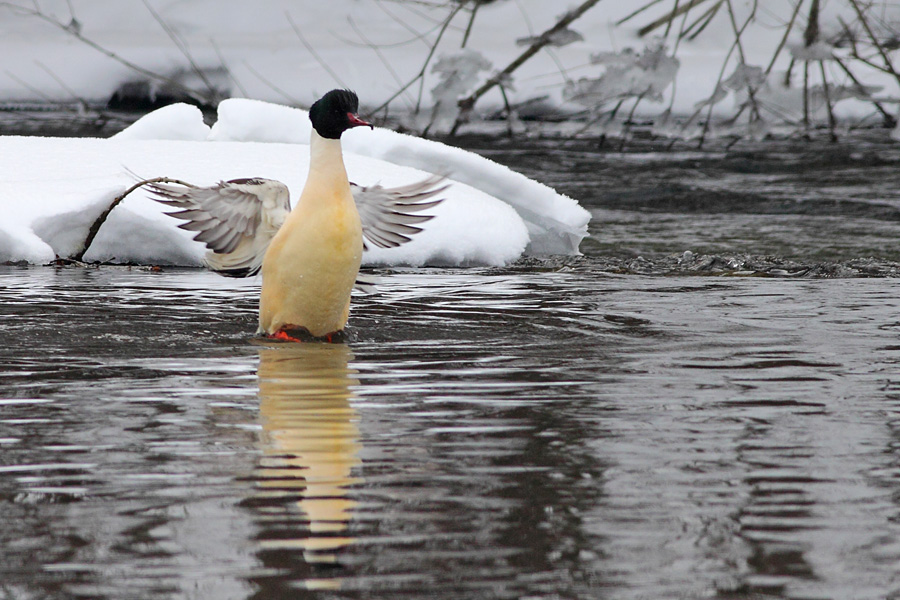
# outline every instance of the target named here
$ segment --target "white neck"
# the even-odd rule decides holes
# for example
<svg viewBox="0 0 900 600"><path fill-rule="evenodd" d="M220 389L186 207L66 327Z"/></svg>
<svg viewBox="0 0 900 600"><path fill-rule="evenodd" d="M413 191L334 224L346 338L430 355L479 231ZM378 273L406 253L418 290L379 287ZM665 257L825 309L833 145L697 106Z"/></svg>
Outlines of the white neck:
<svg viewBox="0 0 900 600"><path fill-rule="evenodd" d="M347 176L342 156L342 149L340 139L331 139L322 137L313 129L311 134L310 145L310 164L308 181L313 180L321 184L340 184L347 185Z"/></svg>

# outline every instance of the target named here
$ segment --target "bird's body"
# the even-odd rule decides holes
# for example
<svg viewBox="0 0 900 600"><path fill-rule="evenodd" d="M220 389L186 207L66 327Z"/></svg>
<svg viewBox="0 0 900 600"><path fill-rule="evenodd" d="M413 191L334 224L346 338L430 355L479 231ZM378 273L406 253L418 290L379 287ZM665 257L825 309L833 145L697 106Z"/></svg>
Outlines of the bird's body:
<svg viewBox="0 0 900 600"><path fill-rule="evenodd" d="M144 181L160 202L182 209L168 214L186 221L179 226L199 233L194 237L208 246L206 262L210 268L227 276L242 277L262 272L258 333L275 338L293 340L310 336L329 339L343 330L348 320L351 292L357 280L366 239L380 247L394 247L409 241L421 228L414 226L433 217L416 213L442 202L430 199L447 187L438 187L444 178L434 175L414 184L385 190L379 185L363 187L350 184L344 165L340 137L347 128L369 124L356 117L357 95L345 90L333 90L314 103L309 112L314 127L311 135L309 174L295 208L291 211L288 188L278 181L260 178L236 179L205 188L165 178Z"/></svg>
<svg viewBox="0 0 900 600"><path fill-rule="evenodd" d="M280 331L304 329L317 338L343 330L348 318L350 297L360 266L363 249L361 221L350 188L342 157L340 140L323 138L313 130L310 151L310 172L303 191L295 207L271 242L263 260L262 269L263 284L260 301L260 333L275 335Z"/></svg>

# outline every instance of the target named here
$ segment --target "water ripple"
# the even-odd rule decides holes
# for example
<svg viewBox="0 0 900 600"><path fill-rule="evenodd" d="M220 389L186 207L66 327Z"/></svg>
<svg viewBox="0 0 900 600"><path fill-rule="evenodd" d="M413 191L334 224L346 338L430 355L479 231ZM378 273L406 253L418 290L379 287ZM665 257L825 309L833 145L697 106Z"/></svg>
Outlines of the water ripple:
<svg viewBox="0 0 900 600"><path fill-rule="evenodd" d="M255 288L195 271L9 269L0 288L3 369L0 385L0 572L7 595L61 597L279 597L303 592L352 598L693 597L716 595L883 597L895 592L894 563L899 559L900 387L896 281L891 279L668 277L614 274L589 257L484 270L385 270L382 294L355 299L349 345L253 344Z"/></svg>

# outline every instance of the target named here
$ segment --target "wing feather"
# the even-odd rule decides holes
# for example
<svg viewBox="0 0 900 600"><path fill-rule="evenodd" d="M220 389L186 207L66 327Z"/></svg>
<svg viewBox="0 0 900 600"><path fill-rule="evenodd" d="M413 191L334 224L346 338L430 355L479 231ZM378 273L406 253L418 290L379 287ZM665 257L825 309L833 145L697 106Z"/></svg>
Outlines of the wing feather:
<svg viewBox="0 0 900 600"><path fill-rule="evenodd" d="M263 257L269 244L291 210L287 186L275 180L254 178L223 181L208 187L158 181L145 183L153 199L173 209L166 214L182 221L178 227L196 233L194 239L207 245L206 263L211 269L228 276L242 277L256 274L261 267ZM387 188L377 185L366 187L350 184L360 216L365 241L384 248L396 247L410 241L412 236L422 231L420 225L432 219L434 215L420 214L440 204L444 198L433 199L449 187L444 176L432 175L423 180L402 186ZM371 281L360 281L358 287L372 289Z"/></svg>
<svg viewBox="0 0 900 600"><path fill-rule="evenodd" d="M223 181L208 187L155 182L145 184L153 199L175 209L165 214L183 221L178 227L196 233L194 239L205 244L208 249L206 261L210 268L224 275L239 277L253 275L259 271L265 251L290 211L289 191L284 184L271 179L254 178Z"/></svg>
<svg viewBox="0 0 900 600"><path fill-rule="evenodd" d="M447 179L441 175L432 175L422 180L408 185L389 188L385 188L380 185L365 187L351 184L351 188L361 219L364 238L376 246L384 248L396 247L410 241L412 236L423 230L416 225L429 221L434 215L414 214L434 207L441 203L443 199L430 200L435 196L446 190L450 184L440 185Z"/></svg>

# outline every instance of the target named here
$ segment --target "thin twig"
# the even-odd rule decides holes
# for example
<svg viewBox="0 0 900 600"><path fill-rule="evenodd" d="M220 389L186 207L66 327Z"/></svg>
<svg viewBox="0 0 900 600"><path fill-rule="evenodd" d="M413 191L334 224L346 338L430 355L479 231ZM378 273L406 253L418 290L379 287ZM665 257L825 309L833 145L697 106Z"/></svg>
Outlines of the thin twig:
<svg viewBox="0 0 900 600"><path fill-rule="evenodd" d="M741 35L754 17L756 9L756 2L754 2L754 8L750 15L741 28L735 30L735 40L730 47L721 67L711 99L716 93L720 89L722 80L728 63L735 49L739 50L739 58L741 64L745 64L741 57L743 56L743 51L740 42ZM709 102L707 113L707 117L704 123L698 143L698 147L702 148L712 120L713 102ZM688 121L685 125L685 129L700 113L703 107L700 107ZM732 18L733 27L736 27L736 23ZM729 2L729 11L730 9L730 0Z"/></svg>
<svg viewBox="0 0 900 600"><path fill-rule="evenodd" d="M604 113L600 112L593 117L589 118L585 125L574 133L576 137L584 133L603 118ZM627 98L620 98L615 107L608 113L607 124L613 120L621 107Z"/></svg>
<svg viewBox="0 0 900 600"><path fill-rule="evenodd" d="M809 101L809 61L804 61L803 80L803 125L805 132L804 136L809 137L810 118Z"/></svg>
<svg viewBox="0 0 900 600"><path fill-rule="evenodd" d="M737 46L737 39L730 47L727 53L717 78L713 93L710 98L713 98L720 88L722 80L730 58ZM706 121L705 120L698 143L698 147L702 148L711 123L714 102L709 102ZM703 111L701 106L685 124L685 129L689 126L694 119ZM748 21L745 26L749 23Z"/></svg>
<svg viewBox="0 0 900 600"><path fill-rule="evenodd" d="M505 87L501 84L499 87L505 106L507 117L507 133L510 138L514 136L515 132L513 126L515 116L507 95Z"/></svg>
<svg viewBox="0 0 900 600"><path fill-rule="evenodd" d="M433 28L421 34L406 22L386 8L383 4L382 0L376 0L376 5L395 22L414 35L414 39L398 42L394 45L405 45L411 42L418 40L422 41L427 48L431 45L424 39L430 34L443 26L443 22L435 23Z"/></svg>
<svg viewBox="0 0 900 600"><path fill-rule="evenodd" d="M819 30L819 0L811 0L810 10L806 28L804 32L804 44L807 49L817 41ZM805 131L805 136L809 136L810 121L809 90L809 60L804 60L804 89L803 104L804 116L803 120Z"/></svg>
<svg viewBox="0 0 900 600"><path fill-rule="evenodd" d="M246 68L261 81L271 89L280 95L285 99L293 106L305 106L304 104L271 82L267 79L246 61L242 62Z"/></svg>
<svg viewBox="0 0 900 600"><path fill-rule="evenodd" d="M348 16L348 20L352 28L366 46L373 50L380 60L386 69L391 75L398 85L403 85L400 78L396 71L384 55L378 46L370 42L360 27L356 23L352 16ZM411 105L411 100L409 102Z"/></svg>
<svg viewBox="0 0 900 600"><path fill-rule="evenodd" d="M212 99L208 98L199 92L184 85L172 78L161 75L125 59L114 52L83 36L77 28L71 27L42 12L39 5L35 3L36 9L30 9L7 2L0 2L0 7L5 7L15 12L19 12L40 19L49 24L62 30L88 46L128 68L155 81L162 81L188 96L202 103L209 103Z"/></svg>
<svg viewBox="0 0 900 600"><path fill-rule="evenodd" d="M466 46L473 27L476 15L481 5L481 3L476 0L472 9L470 17L461 42L461 47L463 50Z"/></svg>
<svg viewBox="0 0 900 600"><path fill-rule="evenodd" d="M439 43L453 18L462 8L462 3L453 10L447 18L439 31L436 39L432 45L426 58L419 72L383 103L372 111L373 114L377 113L384 109L394 100L402 94L419 80L423 79L432 58L436 50ZM417 113L421 104L417 104L416 111ZM421 102L421 91L420 89L419 102Z"/></svg>
<svg viewBox="0 0 900 600"><path fill-rule="evenodd" d="M796 62L794 58L792 57L787 69L786 69L784 78L783 83L784 88L790 88L791 85L793 69Z"/></svg>
<svg viewBox="0 0 900 600"><path fill-rule="evenodd" d="M441 29L437 37L430 50L422 69L419 79L419 86L414 114L418 115L420 111L424 92L425 78L426 68L434 54L444 34L447 30L458 12L461 11L465 3L461 1L455 9L447 16Z"/></svg>
<svg viewBox="0 0 900 600"><path fill-rule="evenodd" d="M558 72L566 83L570 82L571 80L566 69L555 52L551 51L549 47L546 50L547 54L557 67ZM518 9L526 25L529 37L534 37L534 30L531 22L525 9L522 5L521 0L515 0Z"/></svg>
<svg viewBox="0 0 900 600"><path fill-rule="evenodd" d="M871 41L878 51L883 61L886 72L892 74L897 82L900 83L900 74L897 73L887 52L878 40L858 4L856 0L849 0L857 14L860 21Z"/></svg>
<svg viewBox="0 0 900 600"><path fill-rule="evenodd" d="M286 18L301 42L316 60L332 77L340 86L346 88L348 87L337 74L321 57L316 51L314 47L309 43L303 35L300 29L294 21L289 11L285 11Z"/></svg>
<svg viewBox="0 0 900 600"><path fill-rule="evenodd" d="M616 26L620 26L643 12L649 9L663 0L651 0L651 1L621 19L615 23ZM677 6L677 0L676 1Z"/></svg>
<svg viewBox="0 0 900 600"><path fill-rule="evenodd" d="M624 123L624 129L622 133L620 146L619 149L620 152L624 151L633 122L632 120L638 106L646 94L642 92L636 99Z"/></svg>
<svg viewBox="0 0 900 600"><path fill-rule="evenodd" d="M35 87L29 84L25 81L8 70L3 72L9 77L20 84L31 92L37 96L42 98L48 102L55 104L58 102L47 94Z"/></svg>
<svg viewBox="0 0 900 600"><path fill-rule="evenodd" d="M481 86L466 98L459 101L460 111L455 123L449 134L452 137L460 126L468 117L477 100L494 87L505 80L524 63L552 41L554 35L563 30L597 4L601 0L587 0L580 5L567 13L554 25L543 33L521 54L502 70L491 77Z"/></svg>
<svg viewBox="0 0 900 600"><path fill-rule="evenodd" d="M870 59L866 57L859 55L852 55L853 59L860 62L873 69L879 72L895 76L896 72L884 66L874 62Z"/></svg>
<svg viewBox="0 0 900 600"><path fill-rule="evenodd" d="M243 97L250 97L246 90L230 68L229 68L222 52L214 38L210 38L210 42L223 68L228 76L237 87Z"/></svg>
<svg viewBox="0 0 900 600"><path fill-rule="evenodd" d="M684 12L680 27L673 46L672 53L673 59L676 55L680 45L687 21L690 10ZM669 105L667 109L664 113L667 120L669 115L670 116L675 102L677 87L677 78L674 78L672 82L672 90Z"/></svg>
<svg viewBox="0 0 900 600"><path fill-rule="evenodd" d="M825 70L824 61L820 60L818 61L822 78L824 95L827 110L829 125L830 138L831 142L837 142L836 126L836 122L831 101L829 88Z"/></svg>
<svg viewBox="0 0 900 600"><path fill-rule="evenodd" d="M744 52L741 37L748 26L754 20L758 6L758 0L754 0L751 12L742 26L738 28L731 0L726 0L727 7L730 20L733 30L741 64L746 66L746 56ZM751 104L752 111L751 120L757 120L761 118L757 102L755 95L757 91L748 83L747 87L748 97Z"/></svg>
<svg viewBox="0 0 900 600"><path fill-rule="evenodd" d="M125 192L115 198L111 203L95 220L89 229L86 237L80 249L68 258L75 261L82 262L85 254L90 248L100 229L107 219L112 210L117 206L131 193L142 186L151 183L172 183L189 187L195 187L193 185L180 180L164 177L159 177L155 178L142 180L129 187Z"/></svg>
<svg viewBox="0 0 900 600"><path fill-rule="evenodd" d="M710 24L720 9L724 2L724 0L720 0L709 8L707 11L702 14L689 26L685 29L682 35L690 41L692 41L698 37Z"/></svg>
<svg viewBox="0 0 900 600"><path fill-rule="evenodd" d="M173 43L181 52L188 62L192 70L203 82L207 89L210 98L215 99L217 92L214 86L203 71L195 61L186 44L182 38L177 33L152 7L147 0L142 0L144 5L153 17L162 28Z"/></svg>
<svg viewBox="0 0 900 600"><path fill-rule="evenodd" d="M765 71L765 75L769 75L775 64L777 59L785 45L791 32L804 0L797 0L797 4L795 6L790 19L786 26L784 34L779 43Z"/></svg>
<svg viewBox="0 0 900 600"><path fill-rule="evenodd" d="M708 0L691 0L686 5L663 16L643 27L638 31L638 35L642 37L670 21L676 18L681 14L690 10L694 7Z"/></svg>
<svg viewBox="0 0 900 600"><path fill-rule="evenodd" d="M850 79L859 92L863 95L868 96L869 94L865 87L840 57L834 56L834 60ZM888 128L892 128L896 126L897 122L896 118L892 115L882 106L880 102L871 97L870 101L882 115L884 127Z"/></svg>
<svg viewBox="0 0 900 600"><path fill-rule="evenodd" d="M666 40L668 39L671 29L672 24L674 21L674 19L670 19L667 23L663 38ZM673 13L677 13L679 6L679 0L674 0Z"/></svg>
<svg viewBox="0 0 900 600"><path fill-rule="evenodd" d="M59 77L45 65L39 61L35 60L35 63L60 85L63 89L73 97L85 111L89 108L90 104L86 99L80 96Z"/></svg>

